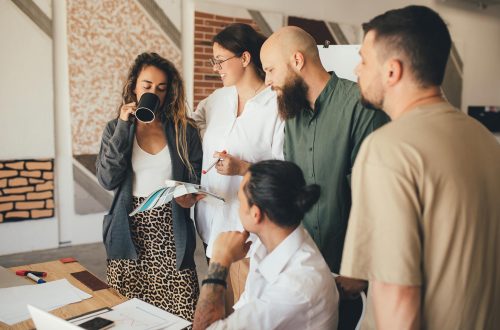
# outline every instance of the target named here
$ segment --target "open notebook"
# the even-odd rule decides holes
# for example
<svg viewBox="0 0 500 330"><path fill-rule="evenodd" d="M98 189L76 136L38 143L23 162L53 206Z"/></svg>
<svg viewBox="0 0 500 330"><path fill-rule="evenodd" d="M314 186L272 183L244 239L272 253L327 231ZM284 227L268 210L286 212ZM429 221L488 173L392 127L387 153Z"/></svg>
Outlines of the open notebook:
<svg viewBox="0 0 500 330"><path fill-rule="evenodd" d="M225 203L224 198L211 192L206 188L200 185L184 182L172 180L166 180L165 186L154 191L136 208L129 214L131 216L163 205L169 202L174 198L189 194L202 194L206 196L200 201L214 203Z"/></svg>

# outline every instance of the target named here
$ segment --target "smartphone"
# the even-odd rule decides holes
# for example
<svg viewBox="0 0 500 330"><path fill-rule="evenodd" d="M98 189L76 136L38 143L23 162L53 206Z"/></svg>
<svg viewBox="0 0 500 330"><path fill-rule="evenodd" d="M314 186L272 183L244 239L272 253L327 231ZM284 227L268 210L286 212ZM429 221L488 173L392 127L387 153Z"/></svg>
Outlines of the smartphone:
<svg viewBox="0 0 500 330"><path fill-rule="evenodd" d="M78 325L80 327L84 329L91 330L102 330L110 328L114 323L113 321L100 317L96 317L83 323Z"/></svg>

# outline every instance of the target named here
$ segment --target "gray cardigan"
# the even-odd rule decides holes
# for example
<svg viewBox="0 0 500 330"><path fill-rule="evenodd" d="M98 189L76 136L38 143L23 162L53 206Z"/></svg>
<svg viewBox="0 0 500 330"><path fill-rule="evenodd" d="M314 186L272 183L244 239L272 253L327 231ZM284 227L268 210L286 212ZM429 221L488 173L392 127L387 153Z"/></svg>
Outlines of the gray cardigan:
<svg viewBox="0 0 500 330"><path fill-rule="evenodd" d="M118 119L115 119L107 123L103 134L99 154L96 161L97 177L101 185L108 190L114 190L115 194L110 212L104 217L103 228L103 240L106 250L108 259L137 259L138 255L132 240L129 224L131 220L128 215L132 210L133 206L132 195L132 183L133 175L131 163L132 148L135 131L135 124ZM196 183L199 183L202 163L202 149L199 134L196 128L188 124L187 131L187 139L189 159L196 173L196 178L190 178L188 169L183 164L178 154L175 142L175 133L173 121L167 121L164 125L169 150L172 163L172 172L174 180ZM190 219L190 210L181 207L172 199L173 224L176 252L176 265L178 270L195 267L194 258L194 253L196 245L194 222Z"/></svg>

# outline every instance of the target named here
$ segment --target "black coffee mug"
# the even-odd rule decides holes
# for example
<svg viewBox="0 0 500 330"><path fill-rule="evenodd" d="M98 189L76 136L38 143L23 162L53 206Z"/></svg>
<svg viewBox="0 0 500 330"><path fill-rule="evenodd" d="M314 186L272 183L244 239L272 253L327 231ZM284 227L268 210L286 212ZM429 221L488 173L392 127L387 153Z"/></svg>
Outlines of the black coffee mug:
<svg viewBox="0 0 500 330"><path fill-rule="evenodd" d="M150 93L144 93L141 97L138 104L136 111L133 113L138 120L145 123L151 123L155 118L155 114L160 104L160 99L156 94Z"/></svg>

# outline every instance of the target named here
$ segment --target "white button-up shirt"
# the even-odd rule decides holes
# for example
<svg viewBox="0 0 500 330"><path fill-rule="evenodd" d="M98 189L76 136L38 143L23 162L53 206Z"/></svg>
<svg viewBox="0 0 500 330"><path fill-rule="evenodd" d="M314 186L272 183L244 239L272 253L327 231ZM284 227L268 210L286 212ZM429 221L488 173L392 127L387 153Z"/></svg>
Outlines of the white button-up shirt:
<svg viewBox="0 0 500 330"><path fill-rule="evenodd" d="M269 159L283 159L284 121L279 118L277 104L276 93L268 87L246 102L244 109L240 116L237 116L238 102L238 95L235 87L224 87L215 91L208 97L199 103L198 108L192 115L199 128L202 136L203 156L203 170L214 162L213 153L225 150L230 154L242 160L252 163ZM242 177L238 175L232 176L218 174L214 167L208 173L202 176L201 185L209 188L209 190L225 198L225 204L212 203L202 200L196 205L196 222L197 230L204 242L208 244L207 256L211 257L213 242L219 233L226 231L243 230L239 217L239 204L237 193Z"/></svg>
<svg viewBox="0 0 500 330"><path fill-rule="evenodd" d="M214 330L225 329L312 329L316 330L325 329L336 329L338 322L338 293L333 276L314 242L301 224L269 254L264 246L258 239L252 246L250 256L250 268L244 292L240 299L234 306L235 311L226 319L216 321L208 329Z"/></svg>

